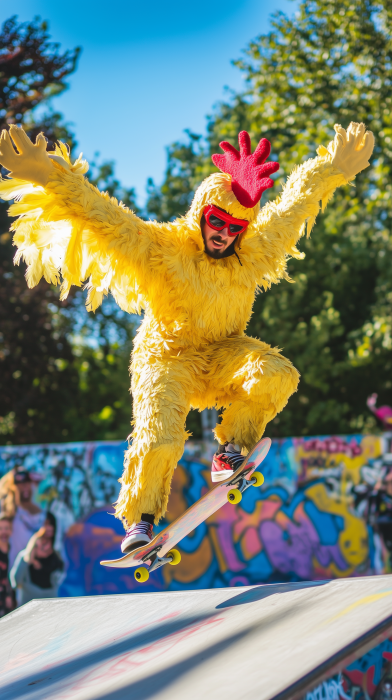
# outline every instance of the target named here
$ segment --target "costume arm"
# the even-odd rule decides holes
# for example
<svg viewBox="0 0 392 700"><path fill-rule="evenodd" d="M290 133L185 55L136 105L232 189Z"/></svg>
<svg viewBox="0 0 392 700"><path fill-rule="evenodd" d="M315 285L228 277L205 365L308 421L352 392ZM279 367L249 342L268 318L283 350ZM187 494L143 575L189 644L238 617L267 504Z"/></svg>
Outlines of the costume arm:
<svg viewBox="0 0 392 700"><path fill-rule="evenodd" d="M9 574L10 582L12 587L16 588L24 583L28 575L28 568L29 564L24 560L25 550L22 550L17 556Z"/></svg>
<svg viewBox="0 0 392 700"><path fill-rule="evenodd" d="M267 203L260 211L255 222L248 227L250 240L253 244L257 261L256 265L263 277L262 286L268 286L272 282L276 282L282 277L287 277L286 266L288 257L302 258L303 254L298 251L296 244L305 233L309 236L319 211L324 211L336 188L353 180L356 174L368 166L374 143L373 134L365 131L365 126L351 123L347 131L335 124L336 135L334 141L329 144L328 149L319 146L317 157L309 160L296 168L287 180L282 193L274 202Z"/></svg>
<svg viewBox="0 0 392 700"><path fill-rule="evenodd" d="M0 162L11 171L12 179L0 181L0 196L4 199L18 199L10 208L10 215L18 217L11 227L15 231L14 242L18 249L15 259L16 264L23 258L28 266L26 277L29 287L34 287L43 275L48 282L57 284L61 275L63 281L61 299L65 299L72 284L79 286L89 277L87 307L94 311L110 288L121 307L127 310L135 310L135 296L139 281L148 278L148 264L159 246L157 232L159 225L141 220L131 211L106 193L102 193L83 176L89 165L80 158L72 165L65 145L60 144L52 154L46 153L46 142L39 138L34 146L21 129L11 126L10 133L20 153L15 152L8 132L3 132L0 144Z"/></svg>

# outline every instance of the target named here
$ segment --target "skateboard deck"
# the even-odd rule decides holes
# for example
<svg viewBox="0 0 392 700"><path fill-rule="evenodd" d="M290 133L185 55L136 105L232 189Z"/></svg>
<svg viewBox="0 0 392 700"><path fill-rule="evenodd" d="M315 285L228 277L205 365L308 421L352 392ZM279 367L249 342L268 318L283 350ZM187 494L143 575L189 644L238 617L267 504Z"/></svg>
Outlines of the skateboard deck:
<svg viewBox="0 0 392 700"><path fill-rule="evenodd" d="M178 563L180 555L174 550L177 555L177 561L175 562L172 557L164 558L169 551L200 524L227 502L238 503L242 494L249 486L258 484L252 482L252 474L265 458L270 448L271 442L270 438L264 438L255 445L242 464L230 477L219 483L205 494L182 515L164 529L148 544L135 549L118 559L100 561L101 565L117 568L137 567L143 565L150 571L168 563ZM144 578L134 576L138 580L147 580L148 574L144 571ZM260 474L259 480L261 484L263 479Z"/></svg>

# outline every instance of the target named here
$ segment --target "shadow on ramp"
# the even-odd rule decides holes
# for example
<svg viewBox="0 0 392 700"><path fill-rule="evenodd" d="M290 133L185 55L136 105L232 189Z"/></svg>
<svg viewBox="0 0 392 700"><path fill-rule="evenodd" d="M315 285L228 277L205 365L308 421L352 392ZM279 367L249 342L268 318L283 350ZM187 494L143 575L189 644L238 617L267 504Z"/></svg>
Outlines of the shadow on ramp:
<svg viewBox="0 0 392 700"><path fill-rule="evenodd" d="M216 614L212 613L207 615L202 615L170 621L135 634L118 642L103 646L83 654L78 654L62 663L47 665L40 674L33 673L6 684L0 684L0 694L1 700L12 700L26 697L39 687L44 697L48 697L50 687L62 680L84 672L88 673L90 669L128 653L158 644L165 639L174 638L174 644L176 635L186 632L190 634L197 631L201 625L212 623L216 618Z"/></svg>
<svg viewBox="0 0 392 700"><path fill-rule="evenodd" d="M219 642L194 655L163 670L149 676L147 680L144 678L129 685L124 686L115 691L103 695L97 696L97 700L133 700L146 700L152 698L188 672L194 670L204 662L225 651L231 646L243 640L253 629L248 629Z"/></svg>
<svg viewBox="0 0 392 700"><path fill-rule="evenodd" d="M290 584L271 584L261 585L240 593L217 605L215 609L223 609L239 605L242 605L262 600L276 594L282 594L293 591L317 587L325 585L329 583L329 581L319 581L317 582L302 582Z"/></svg>

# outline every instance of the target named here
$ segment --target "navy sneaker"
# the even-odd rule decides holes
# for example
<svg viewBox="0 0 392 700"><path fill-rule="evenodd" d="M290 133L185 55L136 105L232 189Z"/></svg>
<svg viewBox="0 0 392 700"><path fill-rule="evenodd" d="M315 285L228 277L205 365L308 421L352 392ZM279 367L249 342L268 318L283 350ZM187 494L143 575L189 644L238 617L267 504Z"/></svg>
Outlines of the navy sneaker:
<svg viewBox="0 0 392 700"><path fill-rule="evenodd" d="M245 458L241 453L236 450L232 444L228 444L221 446L213 458L211 472L211 478L213 483L223 481L230 477L233 473L243 462Z"/></svg>
<svg viewBox="0 0 392 700"><path fill-rule="evenodd" d="M125 554L144 545L149 543L153 538L153 525L145 521L141 520L140 522L131 526L123 539L121 545L121 551Z"/></svg>

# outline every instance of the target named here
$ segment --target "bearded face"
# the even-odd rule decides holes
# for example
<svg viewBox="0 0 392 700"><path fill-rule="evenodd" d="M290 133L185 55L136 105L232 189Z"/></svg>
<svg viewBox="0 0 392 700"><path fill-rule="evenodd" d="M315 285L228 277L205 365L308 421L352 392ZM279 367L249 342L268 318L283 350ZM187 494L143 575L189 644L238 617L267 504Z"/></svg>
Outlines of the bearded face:
<svg viewBox="0 0 392 700"><path fill-rule="evenodd" d="M214 205L208 205L204 210L201 225L202 234L205 246L205 252L211 257L217 259L226 257L234 253L234 249L236 237L241 233L245 232L249 222L247 220L237 219L224 210Z"/></svg>

